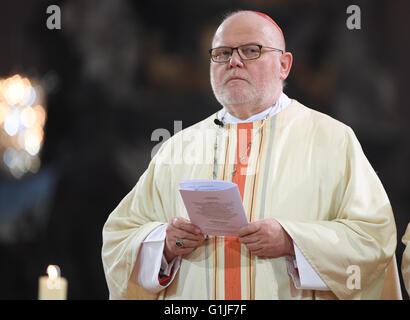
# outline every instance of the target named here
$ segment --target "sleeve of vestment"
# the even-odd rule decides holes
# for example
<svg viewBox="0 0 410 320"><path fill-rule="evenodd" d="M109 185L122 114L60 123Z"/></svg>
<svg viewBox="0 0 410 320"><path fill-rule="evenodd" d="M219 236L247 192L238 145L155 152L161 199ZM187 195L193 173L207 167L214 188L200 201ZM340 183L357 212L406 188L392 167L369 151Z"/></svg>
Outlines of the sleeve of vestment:
<svg viewBox="0 0 410 320"><path fill-rule="evenodd" d="M298 221L282 218L278 220L291 237L306 259L329 288L339 299L379 299L383 285L386 269L394 254L397 242L396 237L396 229L391 206L385 191L376 173L366 158L360 145L351 128L346 127L344 143L335 149L343 167L344 173L337 185L332 192L333 196L327 201L333 201L336 212L329 214L332 219L311 221Z"/></svg>
<svg viewBox="0 0 410 320"><path fill-rule="evenodd" d="M167 224L158 227L152 232L150 234L144 241L137 260L136 267L137 283L151 293L158 293L170 284L173 280L179 268L181 256L178 256L168 263L163 253L165 242Z"/></svg>
<svg viewBox="0 0 410 320"><path fill-rule="evenodd" d="M166 201L165 195L171 198L171 193L169 189L170 179L160 179L161 175L167 174L166 170L166 166L157 166L156 163L161 148L151 161L147 169L140 178L134 188L130 191L109 216L103 228L102 262L110 295L110 299L127 299L131 298L140 299L154 299L157 297L155 293L151 293L137 284L137 275L138 271L135 265L143 242L150 233L159 226L168 222L169 218L166 212L172 211L172 207Z"/></svg>
<svg viewBox="0 0 410 320"><path fill-rule="evenodd" d="M295 288L299 289L308 290L330 290L327 286L305 258L295 243L293 243L294 248L295 256L287 256L286 261L288 273L291 277L294 284Z"/></svg>

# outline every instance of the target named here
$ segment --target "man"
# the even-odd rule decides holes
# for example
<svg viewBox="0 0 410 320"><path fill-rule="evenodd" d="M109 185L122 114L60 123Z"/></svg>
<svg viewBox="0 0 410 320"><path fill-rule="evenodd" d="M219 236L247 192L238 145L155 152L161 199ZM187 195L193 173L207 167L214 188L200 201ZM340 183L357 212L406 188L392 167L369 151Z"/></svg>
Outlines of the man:
<svg viewBox="0 0 410 320"><path fill-rule="evenodd" d="M212 43L210 69L212 89L224 109L195 125L180 132L163 144L136 185L111 214L104 227L102 257L111 298L208 299L377 299L381 297L387 267L391 261L396 247L396 229L390 204L382 185L365 156L352 130L334 119L310 109L287 97L281 90L292 66L292 54L286 51L283 32L271 18L261 13L249 11L239 11L227 17L217 29ZM234 181L238 186L249 224L239 230L239 237L205 236L198 227L190 223L179 190L180 180L215 179Z"/></svg>

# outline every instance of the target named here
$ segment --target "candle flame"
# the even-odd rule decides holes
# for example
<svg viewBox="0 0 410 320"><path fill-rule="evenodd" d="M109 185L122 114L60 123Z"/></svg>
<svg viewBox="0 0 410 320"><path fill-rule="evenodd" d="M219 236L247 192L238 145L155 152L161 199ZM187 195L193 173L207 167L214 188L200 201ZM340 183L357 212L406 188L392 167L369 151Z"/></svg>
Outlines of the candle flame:
<svg viewBox="0 0 410 320"><path fill-rule="evenodd" d="M49 265L47 269L47 272L49 279L53 281L59 278L60 276L60 268L56 265Z"/></svg>

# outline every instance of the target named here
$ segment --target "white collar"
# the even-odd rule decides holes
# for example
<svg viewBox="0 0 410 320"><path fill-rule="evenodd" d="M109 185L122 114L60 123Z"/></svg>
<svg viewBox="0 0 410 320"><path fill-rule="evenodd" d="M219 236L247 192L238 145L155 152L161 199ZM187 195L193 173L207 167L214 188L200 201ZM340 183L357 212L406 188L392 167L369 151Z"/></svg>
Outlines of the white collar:
<svg viewBox="0 0 410 320"><path fill-rule="evenodd" d="M282 92L277 102L272 108L268 108L261 112L257 114L253 115L247 119L243 120L237 118L232 115L224 108L219 111L217 116L219 120L224 116L223 123L243 123L256 121L264 119L266 116L271 117L278 113L290 105L291 100L286 94Z"/></svg>

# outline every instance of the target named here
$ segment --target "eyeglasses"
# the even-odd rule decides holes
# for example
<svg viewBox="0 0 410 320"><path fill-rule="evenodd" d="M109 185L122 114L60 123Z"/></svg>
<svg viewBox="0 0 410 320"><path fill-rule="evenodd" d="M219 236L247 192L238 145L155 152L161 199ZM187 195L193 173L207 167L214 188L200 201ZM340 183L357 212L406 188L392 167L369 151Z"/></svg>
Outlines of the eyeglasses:
<svg viewBox="0 0 410 320"><path fill-rule="evenodd" d="M280 52L283 54L283 50L275 48L270 47L266 47L258 44L246 44L236 47L223 47L213 48L209 50L209 53L213 62L220 63L227 63L231 58L234 50L238 50L237 51L239 55L242 60L252 60L257 59L261 56L262 48L265 48Z"/></svg>

